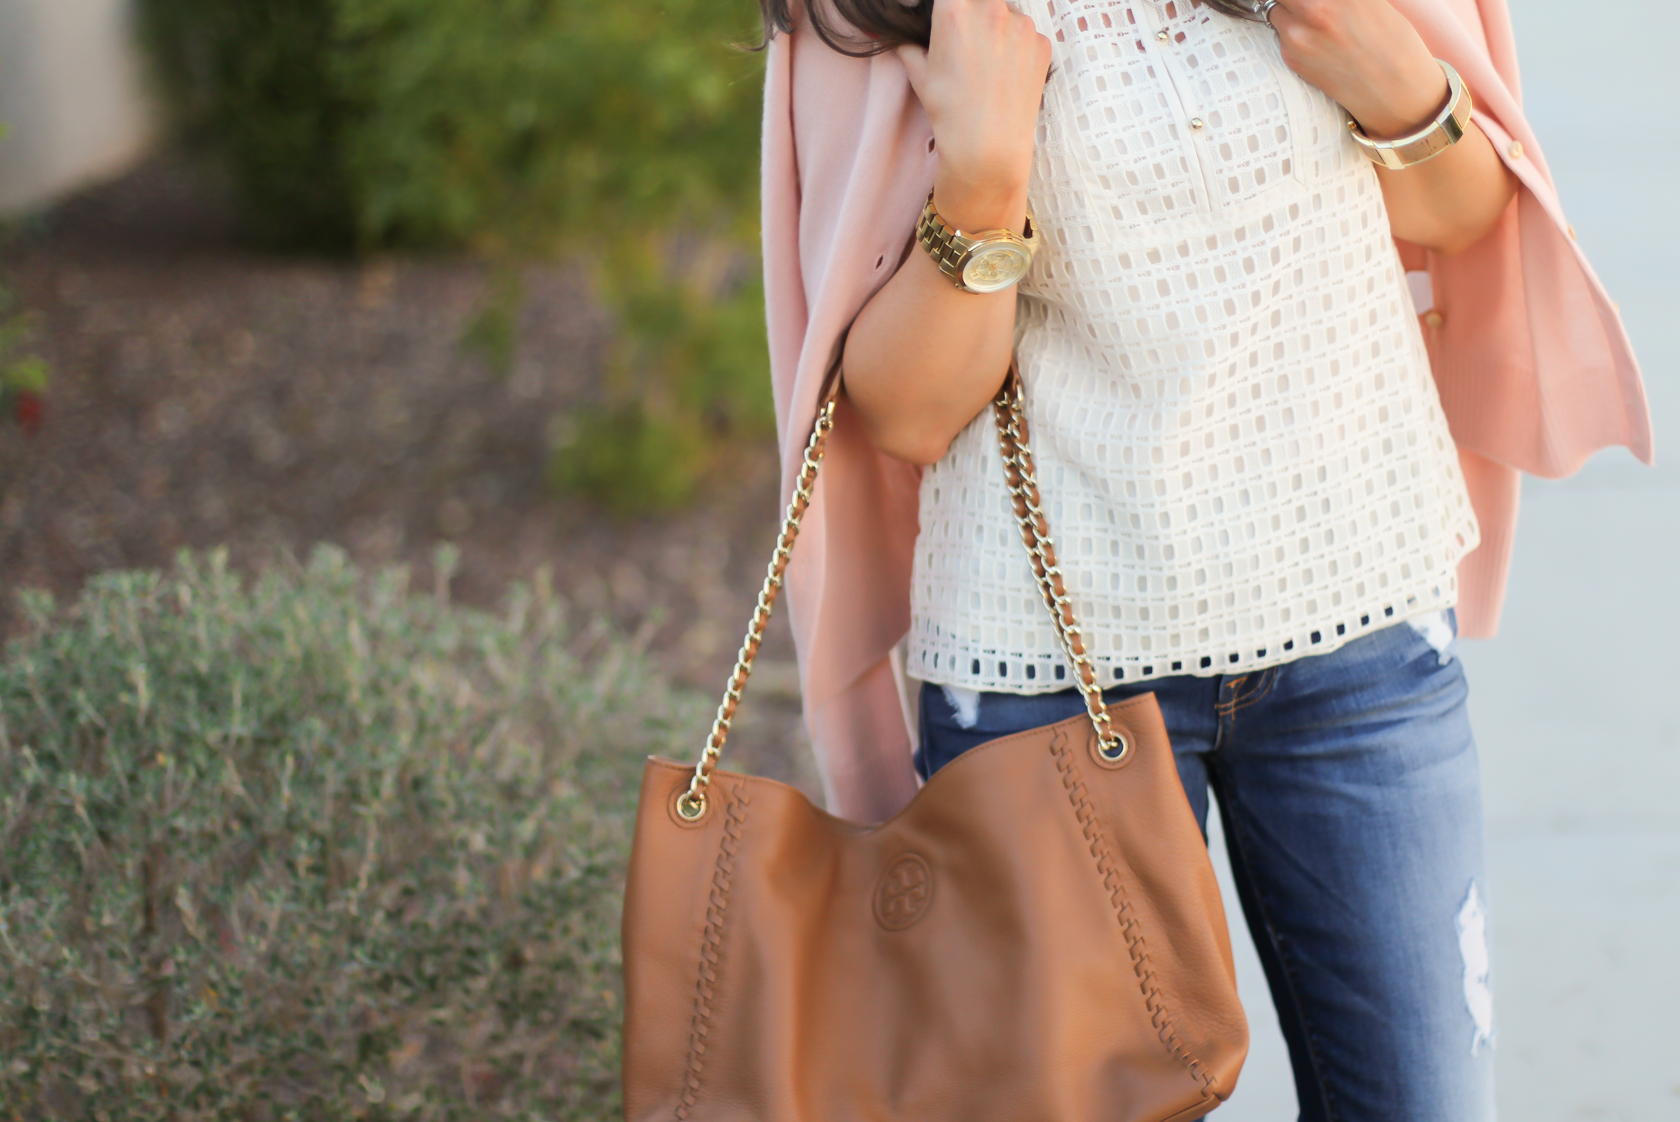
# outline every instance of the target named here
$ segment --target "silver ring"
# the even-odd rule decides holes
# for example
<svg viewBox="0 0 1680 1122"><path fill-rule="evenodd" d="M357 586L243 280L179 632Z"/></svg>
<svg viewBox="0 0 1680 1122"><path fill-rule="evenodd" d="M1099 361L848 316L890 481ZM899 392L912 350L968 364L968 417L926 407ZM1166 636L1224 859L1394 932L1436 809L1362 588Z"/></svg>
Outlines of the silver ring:
<svg viewBox="0 0 1680 1122"><path fill-rule="evenodd" d="M1279 5L1280 0L1265 0L1258 9L1258 13L1263 21L1272 27L1271 20L1271 13L1273 9Z"/></svg>

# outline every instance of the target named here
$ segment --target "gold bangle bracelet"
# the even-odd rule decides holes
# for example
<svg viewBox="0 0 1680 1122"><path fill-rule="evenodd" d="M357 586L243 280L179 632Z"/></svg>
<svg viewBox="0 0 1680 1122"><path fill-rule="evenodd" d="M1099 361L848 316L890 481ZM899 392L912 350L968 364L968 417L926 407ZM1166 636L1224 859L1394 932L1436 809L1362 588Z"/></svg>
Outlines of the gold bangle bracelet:
<svg viewBox="0 0 1680 1122"><path fill-rule="evenodd" d="M1456 70L1444 60L1435 59L1448 79L1449 94L1446 104L1428 124L1409 135L1389 140L1377 141L1368 137L1357 121L1349 117L1348 124L1351 135L1369 160L1391 170L1399 170L1427 161L1461 141L1469 125L1473 108L1472 98Z"/></svg>

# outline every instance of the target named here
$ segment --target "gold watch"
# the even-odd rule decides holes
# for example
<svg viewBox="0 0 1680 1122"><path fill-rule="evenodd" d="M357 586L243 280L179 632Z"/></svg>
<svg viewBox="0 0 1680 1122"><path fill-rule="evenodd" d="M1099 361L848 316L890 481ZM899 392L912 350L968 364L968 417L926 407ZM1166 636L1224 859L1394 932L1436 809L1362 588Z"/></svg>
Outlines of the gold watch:
<svg viewBox="0 0 1680 1122"><path fill-rule="evenodd" d="M1352 136L1368 159L1391 170L1398 170L1421 163L1438 155L1461 140L1469 126L1474 102L1456 70L1444 60L1436 59L1448 80L1449 94L1446 104L1431 121L1422 128L1406 136L1384 141L1374 141L1365 134L1358 122L1349 117L1348 124Z"/></svg>
<svg viewBox="0 0 1680 1122"><path fill-rule="evenodd" d="M916 230L917 239L956 287L975 293L989 293L999 291L1019 281L1027 272L1039 243L1030 207L1027 212L1023 236L1006 229L985 230L971 233L952 228L938 215L931 190Z"/></svg>

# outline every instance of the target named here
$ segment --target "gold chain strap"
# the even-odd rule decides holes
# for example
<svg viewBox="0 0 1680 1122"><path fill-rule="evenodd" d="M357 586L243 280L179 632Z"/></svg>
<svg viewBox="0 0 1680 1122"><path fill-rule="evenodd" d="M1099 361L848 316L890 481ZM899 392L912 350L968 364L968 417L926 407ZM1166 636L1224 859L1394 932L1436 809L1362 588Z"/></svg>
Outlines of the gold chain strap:
<svg viewBox="0 0 1680 1122"><path fill-rule="evenodd" d="M1034 573L1065 654L1075 670L1075 676L1104 755L1112 760L1123 759L1130 746L1114 730L1056 558L1028 444L1024 406L1018 377L1011 377L992 403L1009 491ZM689 821L697 820L706 813L707 791L769 621L804 514L809 505L834 420L835 402L830 398L818 414L755 609L706 744L687 790L676 800L677 813Z"/></svg>
<svg viewBox="0 0 1680 1122"><path fill-rule="evenodd" d="M1018 375L1010 378L992 404L1008 490L1035 576L1066 657L1075 670L1075 676L1104 757L1114 761L1122 760L1130 748L1125 739L1114 731L1094 668L1090 661L1051 538L1028 439L1021 384Z"/></svg>
<svg viewBox="0 0 1680 1122"><path fill-rule="evenodd" d="M785 513L783 525L751 621L700 760L687 791L677 801L677 811L685 820L695 821L705 813L707 787L725 741L778 596L802 518L810 502L828 438L834 423L835 401L831 398L824 404L817 417L796 482L795 490Z"/></svg>

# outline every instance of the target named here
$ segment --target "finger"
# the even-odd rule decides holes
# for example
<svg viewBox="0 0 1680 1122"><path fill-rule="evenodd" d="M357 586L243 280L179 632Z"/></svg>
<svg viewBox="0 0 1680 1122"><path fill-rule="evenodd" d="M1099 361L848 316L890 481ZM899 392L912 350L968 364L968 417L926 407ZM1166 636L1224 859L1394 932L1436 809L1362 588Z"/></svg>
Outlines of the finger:
<svg viewBox="0 0 1680 1122"><path fill-rule="evenodd" d="M1288 0L1281 0L1272 6L1265 16L1266 22L1275 28L1281 28L1284 21L1295 17L1295 13L1291 10Z"/></svg>
<svg viewBox="0 0 1680 1122"><path fill-rule="evenodd" d="M1285 36L1302 24L1302 16L1280 0L1279 4L1271 9L1268 22L1281 38Z"/></svg>
<svg viewBox="0 0 1680 1122"><path fill-rule="evenodd" d="M923 81L927 71L927 51L922 47L912 44L906 44L895 48L896 52L904 66L911 87L920 97Z"/></svg>

